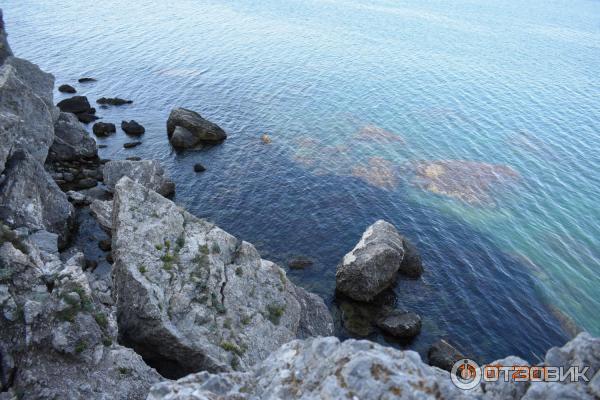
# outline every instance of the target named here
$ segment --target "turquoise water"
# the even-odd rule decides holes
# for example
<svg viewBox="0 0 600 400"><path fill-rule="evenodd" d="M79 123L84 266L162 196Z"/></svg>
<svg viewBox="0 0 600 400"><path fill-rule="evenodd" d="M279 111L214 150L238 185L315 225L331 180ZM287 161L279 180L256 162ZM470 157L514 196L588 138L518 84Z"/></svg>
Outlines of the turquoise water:
<svg viewBox="0 0 600 400"><path fill-rule="evenodd" d="M7 0L2 5L13 51L57 75L57 83L72 83L82 76L94 76L98 83L77 87L92 99L103 96L119 96L135 100L131 106L98 111L105 121L136 119L148 128L142 146L127 151L120 146L129 139L121 132L111 138L98 140L108 146L100 151L104 158L139 156L161 159L178 184L176 201L256 245L263 255L285 265L290 256L305 255L316 261L307 271L289 271L292 280L323 295L337 317L341 313L334 295L335 265L377 218L389 219L419 247L427 269L421 281L400 281L395 291L397 306L410 308L424 315L424 331L412 344L389 343L422 351L437 337L447 337L467 352L487 361L512 353L534 361L551 345L563 344L575 325L600 335L600 209L600 3L596 1L429 1L246 1L177 0L152 6L138 0L93 2ZM222 145L194 152L176 153L168 145L164 124L171 108L178 106L195 109L227 130L230 138ZM200 160L209 170L195 175L191 166ZM338 336L351 336L338 320ZM273 141L267 146L260 139L265 132ZM375 333L372 340L387 341Z"/></svg>

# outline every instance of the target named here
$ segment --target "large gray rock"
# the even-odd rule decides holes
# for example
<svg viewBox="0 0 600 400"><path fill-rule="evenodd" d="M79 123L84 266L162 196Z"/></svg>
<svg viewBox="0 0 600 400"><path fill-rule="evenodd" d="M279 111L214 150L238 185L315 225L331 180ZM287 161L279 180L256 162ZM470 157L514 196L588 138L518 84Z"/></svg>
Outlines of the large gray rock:
<svg viewBox="0 0 600 400"><path fill-rule="evenodd" d="M73 161L83 159L97 158L97 149L96 142L90 136L80 123L75 115L71 113L61 112L54 126L55 134L54 140L49 150L48 160L53 161Z"/></svg>
<svg viewBox="0 0 600 400"><path fill-rule="evenodd" d="M112 220L113 200L104 200L94 199L90 205L90 211L101 227L103 229L109 233L112 232Z"/></svg>
<svg viewBox="0 0 600 400"><path fill-rule="evenodd" d="M572 366L576 366L580 367L589 366L589 369L586 374L587 377L590 381L600 369L600 338L592 337L588 332L582 332L569 342L560 348L556 347L551 348L547 353L544 362L545 365L554 366L562 366L567 368Z"/></svg>
<svg viewBox="0 0 600 400"><path fill-rule="evenodd" d="M420 276L422 269L420 263L414 264L414 255L407 264L405 260L406 250L405 240L392 224L379 219L364 232L361 239L351 252L346 254L336 270L336 289L350 298L361 301L370 301L381 292L392 285L398 272L412 277Z"/></svg>
<svg viewBox="0 0 600 400"><path fill-rule="evenodd" d="M29 85L19 78L19 74L13 65L4 64L0 69L0 113L7 114L12 114L24 122L21 134L15 138L14 148L23 148L30 152L43 165L54 136L54 122L52 113L43 99ZM34 75L28 79L29 82L37 80Z"/></svg>
<svg viewBox="0 0 600 400"><path fill-rule="evenodd" d="M166 175L164 169L157 160L142 160L138 161L122 160L109 161L104 165L103 172L104 182L109 190L113 190L118 181L125 176L164 196L169 196L175 192L175 185L171 179Z"/></svg>
<svg viewBox="0 0 600 400"><path fill-rule="evenodd" d="M251 244L239 240L212 224L197 218L178 207L174 203L128 178L123 178L117 184L114 191L112 249L114 259L113 274L113 294L117 303L119 328L122 338L167 376L178 377L201 370L220 371L244 369L265 358L282 344L296 338L311 335L330 335L333 331L332 319L323 301L299 288L287 279L284 271L272 262L263 260Z"/></svg>
<svg viewBox="0 0 600 400"><path fill-rule="evenodd" d="M140 356L116 343L117 329L114 313L97 301L81 268L82 254L76 255L63 264L57 254L44 252L26 237L19 236L3 227L2 231L3 239L0 246L0 357L2 363L0 389L7 398L32 399L144 399L150 386L161 379L158 374L144 363Z"/></svg>
<svg viewBox="0 0 600 400"><path fill-rule="evenodd" d="M23 150L18 150L12 154L6 164L4 172L5 178L0 185L0 219L13 227L25 226L34 229L42 229L55 233L59 236L59 243L61 248L66 244L70 235L72 219L74 210L67 197L60 189L44 169L42 165L27 152Z"/></svg>
<svg viewBox="0 0 600 400"><path fill-rule="evenodd" d="M172 109L167 122L167 133L172 145L176 147L186 148L193 147L203 142L214 143L223 141L227 136L224 130L217 125L203 118L197 112L182 108ZM177 129L179 127L184 129Z"/></svg>
<svg viewBox="0 0 600 400"><path fill-rule="evenodd" d="M22 131L23 127L23 121L15 115L11 113L6 113L0 112L0 174L4 170L4 166L12 151L18 138L24 133Z"/></svg>
<svg viewBox="0 0 600 400"><path fill-rule="evenodd" d="M4 63L5 59L13 54L7 40L7 35L3 18L3 14L0 8L0 65Z"/></svg>
<svg viewBox="0 0 600 400"><path fill-rule="evenodd" d="M521 399L529 387L530 382L516 382L514 378L511 375L508 382L501 380L494 382L481 381L481 388L485 393L487 398L491 400L504 400ZM515 366L531 366L528 362L516 356L510 356L490 363L490 365Z"/></svg>
<svg viewBox="0 0 600 400"><path fill-rule="evenodd" d="M342 343L335 337L290 341L248 373L225 373L217 375L204 372L188 376L176 382L163 382L154 386L148 396L147 400L232 399L431 399L464 399L482 398L481 391L476 390L468 392L460 390L452 384L448 373L422 363L418 353L411 351L401 351L366 341L348 340Z"/></svg>

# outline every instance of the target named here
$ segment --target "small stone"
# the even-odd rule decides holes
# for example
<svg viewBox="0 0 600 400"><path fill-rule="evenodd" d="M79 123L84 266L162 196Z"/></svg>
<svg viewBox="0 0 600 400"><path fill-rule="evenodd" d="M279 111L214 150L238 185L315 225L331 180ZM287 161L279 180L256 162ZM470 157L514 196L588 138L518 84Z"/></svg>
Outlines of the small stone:
<svg viewBox="0 0 600 400"><path fill-rule="evenodd" d="M111 123L98 122L94 124L92 129L94 134L99 137L105 137L110 135L116 132L116 128L115 124Z"/></svg>
<svg viewBox="0 0 600 400"><path fill-rule="evenodd" d="M202 172L206 170L206 168L200 163L196 163L194 166L194 171L197 172Z"/></svg>
<svg viewBox="0 0 600 400"><path fill-rule="evenodd" d="M384 317L377 321L377 326L387 333L398 338L409 339L418 335L421 330L421 318L418 314L407 311L395 310Z"/></svg>
<svg viewBox="0 0 600 400"><path fill-rule="evenodd" d="M311 259L304 257L300 256L293 259L288 262L288 267L291 269L304 269L313 265L313 261Z"/></svg>
<svg viewBox="0 0 600 400"><path fill-rule="evenodd" d="M94 115L95 114L85 113L76 114L76 115L79 121L85 124L88 124L94 121L99 119L100 118Z"/></svg>
<svg viewBox="0 0 600 400"><path fill-rule="evenodd" d="M77 92L75 88L73 86L66 84L62 84L64 85L59 86L58 90L62 93L66 93L73 94Z"/></svg>
<svg viewBox="0 0 600 400"><path fill-rule="evenodd" d="M128 122L126 121L122 121L121 126L122 130L126 133L130 135L141 135L145 133L145 128L134 120L132 120Z"/></svg>
<svg viewBox="0 0 600 400"><path fill-rule="evenodd" d="M78 79L79 84L80 83L84 83L94 82L98 81L94 78L88 77L85 77Z"/></svg>
<svg viewBox="0 0 600 400"><path fill-rule="evenodd" d="M261 139L264 144L268 144L272 143L272 141L269 135L267 134L263 134L261 137Z"/></svg>
<svg viewBox="0 0 600 400"><path fill-rule="evenodd" d="M136 141L132 142L128 142L123 144L123 147L127 149L130 148L136 147L142 144L142 142L140 141Z"/></svg>
<svg viewBox="0 0 600 400"><path fill-rule="evenodd" d="M103 97L95 101L99 104L104 105L114 105L116 106L133 103L133 101L131 100L127 100L119 98L107 98Z"/></svg>
<svg viewBox="0 0 600 400"><path fill-rule="evenodd" d="M111 241L107 239L102 239L104 240L99 241L98 245L101 250L106 251L110 251L111 249Z"/></svg>

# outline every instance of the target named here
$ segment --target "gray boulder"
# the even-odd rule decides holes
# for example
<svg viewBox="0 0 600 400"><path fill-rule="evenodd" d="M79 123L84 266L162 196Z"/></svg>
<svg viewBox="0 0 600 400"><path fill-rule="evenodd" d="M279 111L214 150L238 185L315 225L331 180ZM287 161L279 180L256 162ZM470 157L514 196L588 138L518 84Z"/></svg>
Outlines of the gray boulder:
<svg viewBox="0 0 600 400"><path fill-rule="evenodd" d="M104 200L94 199L90 205L90 210L92 214L98 222L102 229L109 233L112 231L112 219L113 201L109 200Z"/></svg>
<svg viewBox="0 0 600 400"><path fill-rule="evenodd" d="M588 332L582 332L569 342L562 347L553 347L547 353L544 362L545 365L569 367L574 366L582 367L589 366L589 369L586 374L587 377L590 381L600 369L600 338L592 337Z"/></svg>
<svg viewBox="0 0 600 400"><path fill-rule="evenodd" d="M489 382L481 381L481 387L486 395L486 399L495 400L516 400L521 399L529 387L530 382L516 382L514 378L511 375L508 382L501 380L494 382ZM515 356L510 356L503 359L497 360L489 364L491 365L514 366L527 366L531 365L527 361Z"/></svg>
<svg viewBox="0 0 600 400"><path fill-rule="evenodd" d="M422 270L419 263L416 268L413 255L410 263L405 262L406 248L405 239L401 236L393 225L383 220L378 220L364 232L361 239L351 252L346 254L336 270L336 289L350 298L361 301L370 301L381 292L392 285L398 273L403 273L412 277L418 276Z"/></svg>
<svg viewBox="0 0 600 400"><path fill-rule="evenodd" d="M3 19L2 11L0 8L0 65L3 64L6 58L13 55L12 51L8 43L7 38L7 34L5 29L5 25Z"/></svg>
<svg viewBox="0 0 600 400"><path fill-rule="evenodd" d="M414 337L420 333L422 323L421 318L418 314L411 312L399 310L394 310L387 315L381 318L377 322L377 326L387 333L398 338L409 339Z"/></svg>
<svg viewBox="0 0 600 400"><path fill-rule="evenodd" d="M73 161L83 159L97 158L97 150L96 143L78 121L76 116L70 113L61 112L57 121L54 126L55 135L54 140L50 148L48 158L51 161Z"/></svg>
<svg viewBox="0 0 600 400"><path fill-rule="evenodd" d="M195 217L165 198L128 178L122 178L115 187L113 205L112 250L114 259L113 274L113 294L116 300L119 329L123 339L167 377L180 377L192 372L242 370L262 360L281 345L293 339L310 335L330 335L333 331L332 319L322 299L309 294L288 280L284 271L272 262L263 260L251 244L239 240L212 224Z"/></svg>
<svg viewBox="0 0 600 400"><path fill-rule="evenodd" d="M592 400L597 399L589 393L585 386L576 384L570 384L566 385L555 382L544 383L546 382L533 382L530 386L525 395L520 399L525 400Z"/></svg>
<svg viewBox="0 0 600 400"><path fill-rule="evenodd" d="M25 82L19 78L19 74L13 65L4 64L0 69L0 113L5 115L12 114L23 121L22 131L16 139L13 148L22 148L27 150L43 165L54 136L54 122L52 114L44 100ZM35 81L35 77L30 77L29 81Z"/></svg>
<svg viewBox="0 0 600 400"><path fill-rule="evenodd" d="M6 113L0 112L0 174L4 170L4 166L16 143L23 133L23 121L15 115L11 113Z"/></svg>
<svg viewBox="0 0 600 400"><path fill-rule="evenodd" d="M223 141L227 136L224 130L217 125L203 118L197 112L182 108L178 108L171 111L167 123L167 131L169 139L173 146L187 148L192 147L204 142L213 143L217 143ZM176 130L177 127L181 127L182 129Z"/></svg>
<svg viewBox="0 0 600 400"><path fill-rule="evenodd" d="M283 346L248 373L224 373L216 375L203 372L185 377L175 382L163 382L152 387L147 400L232 399L393 399L474 399L483 397L480 390L462 391L452 384L448 373L422 363L418 353L411 351L402 351L365 341L349 340L341 342L335 336L293 341Z"/></svg>
<svg viewBox="0 0 600 400"><path fill-rule="evenodd" d="M7 161L4 172L5 178L0 185L0 218L9 225L15 227L25 226L29 228L46 230L55 233L59 236L59 244L61 248L66 244L70 235L73 214L74 210L67 197L50 177L41 164L25 151L17 150Z"/></svg>
<svg viewBox="0 0 600 400"><path fill-rule="evenodd" d="M82 254L78 254L64 263L53 253L48 253L40 249L27 237L13 235L10 241L2 241L0 252L0 358L2 362L0 388L3 398L36 399L144 399L151 385L161 380L157 372L146 365L138 354L117 344L117 327L113 312L97 301L81 268Z"/></svg>
<svg viewBox="0 0 600 400"><path fill-rule="evenodd" d="M172 195L175 191L175 184L166 174L160 163L156 160L142 160L138 161L124 160L115 160L104 164L103 173L104 182L110 191L112 191L120 179L125 176L164 196Z"/></svg>

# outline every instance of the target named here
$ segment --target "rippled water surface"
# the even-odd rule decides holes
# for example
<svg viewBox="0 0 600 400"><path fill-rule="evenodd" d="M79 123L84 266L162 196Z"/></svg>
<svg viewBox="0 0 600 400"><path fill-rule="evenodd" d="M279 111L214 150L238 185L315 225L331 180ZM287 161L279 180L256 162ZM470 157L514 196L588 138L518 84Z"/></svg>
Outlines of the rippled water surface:
<svg viewBox="0 0 600 400"><path fill-rule="evenodd" d="M178 183L176 201L234 234L255 244L264 256L283 264L298 254L315 260L312 267L287 272L292 280L324 296L338 319L341 305L334 295L335 264L351 249L367 226L381 217L392 222L419 247L427 270L420 281L400 280L395 290L397 306L415 310L424 317L423 332L409 347L422 351L437 337L447 337L465 351L485 361L513 353L534 361L550 346L564 343L576 326L600 335L600 73L600 2L587 0L541 1L446 1L339 0L237 1L175 0L164 2L5 0L2 4L13 50L55 74L58 84L71 83L92 100L105 95L134 99L133 105L98 110L105 121L138 120L148 129L141 146L126 151L121 144L130 140L123 132L99 142L108 146L99 151L104 158L136 156L159 159ZM168 144L164 125L171 107L189 107L221 125L230 135L223 145L178 154ZM75 83L80 76L94 76L99 82L85 85ZM208 171L196 175L191 166L202 161ZM272 138L271 145L260 142L264 132ZM350 335L338 321L338 335ZM370 338L383 342L387 339L374 334Z"/></svg>

